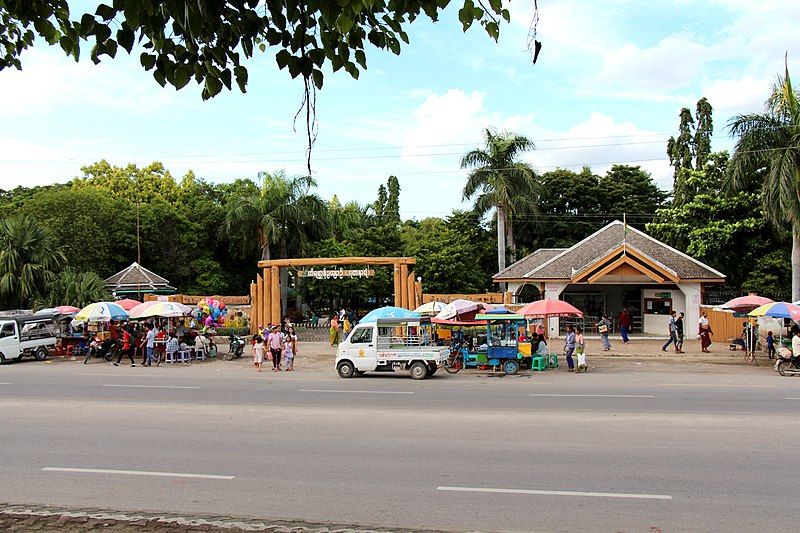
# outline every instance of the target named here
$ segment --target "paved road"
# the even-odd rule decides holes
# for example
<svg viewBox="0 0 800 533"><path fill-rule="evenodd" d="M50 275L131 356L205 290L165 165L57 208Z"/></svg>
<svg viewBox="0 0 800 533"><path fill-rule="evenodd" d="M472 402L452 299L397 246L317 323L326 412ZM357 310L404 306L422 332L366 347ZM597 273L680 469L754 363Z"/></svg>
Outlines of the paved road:
<svg viewBox="0 0 800 533"><path fill-rule="evenodd" d="M799 488L796 450L800 437L800 379L782 378L771 372L674 373L623 372L576 375L558 372L516 377L440 376L419 383L402 376L387 375L340 380L327 372L253 373L245 365L220 362L190 367L133 368L61 363L46 365L34 362L0 366L0 479L5 501L299 519L320 522L465 530L594 531L708 530L796 531Z"/></svg>

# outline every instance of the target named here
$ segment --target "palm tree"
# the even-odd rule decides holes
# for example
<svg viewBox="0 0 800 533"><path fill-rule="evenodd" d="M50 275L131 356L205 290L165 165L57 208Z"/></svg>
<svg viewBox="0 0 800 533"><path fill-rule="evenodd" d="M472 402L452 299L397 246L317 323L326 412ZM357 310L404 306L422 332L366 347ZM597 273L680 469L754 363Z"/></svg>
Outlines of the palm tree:
<svg viewBox="0 0 800 533"><path fill-rule="evenodd" d="M7 306L18 308L29 308L36 298L45 293L46 285L54 276L53 272L59 268L66 260L64 253L60 250L56 237L48 227L42 225L36 220L26 215L18 215L0 220L0 300Z"/></svg>
<svg viewBox="0 0 800 533"><path fill-rule="evenodd" d="M732 190L744 190L760 180L764 211L771 223L781 229L790 224L792 232L792 301L800 300L800 99L792 86L787 65L784 78L778 78L766 103L764 113L733 116L728 125L731 135L738 137L726 177L727 187Z"/></svg>
<svg viewBox="0 0 800 533"><path fill-rule="evenodd" d="M111 300L110 295L103 279L93 272L81 272L68 267L57 275L48 286L48 292L36 300L36 307L40 308L67 305L81 308L95 302Z"/></svg>
<svg viewBox="0 0 800 533"><path fill-rule="evenodd" d="M238 240L247 249L255 242L258 246L262 260L268 260L272 257L271 246L276 246L280 258L288 258L290 253L301 255L308 240L320 237L326 230L326 205L318 195L309 192L317 184L311 176L286 177L284 171L274 173L260 172L261 189L255 194L235 197L230 200L225 220L221 231L233 240ZM281 292L284 314L286 310L286 299L288 288L288 269L281 269Z"/></svg>
<svg viewBox="0 0 800 533"><path fill-rule="evenodd" d="M530 165L515 160L524 152L535 148L533 142L521 135L505 132L497 133L487 128L484 132L485 147L472 150L463 156L460 168L472 168L463 191L463 199L467 200L475 197L474 205L475 211L482 215L493 209L496 209L498 252L498 267L501 272L506 266L507 237L514 254L515 248L513 229L513 215L524 209L534 209L534 199L537 188L536 175Z"/></svg>

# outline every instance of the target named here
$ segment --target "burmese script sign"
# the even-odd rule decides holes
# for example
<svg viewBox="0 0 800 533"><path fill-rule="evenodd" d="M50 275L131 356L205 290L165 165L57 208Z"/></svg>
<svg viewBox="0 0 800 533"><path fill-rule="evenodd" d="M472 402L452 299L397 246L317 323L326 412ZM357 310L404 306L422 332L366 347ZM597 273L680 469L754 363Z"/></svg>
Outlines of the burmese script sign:
<svg viewBox="0 0 800 533"><path fill-rule="evenodd" d="M371 269L350 269L348 270L331 268L333 269L314 269L298 271L297 272L298 277L305 277L319 279L330 279L353 278L363 278L372 277L375 275L375 271Z"/></svg>

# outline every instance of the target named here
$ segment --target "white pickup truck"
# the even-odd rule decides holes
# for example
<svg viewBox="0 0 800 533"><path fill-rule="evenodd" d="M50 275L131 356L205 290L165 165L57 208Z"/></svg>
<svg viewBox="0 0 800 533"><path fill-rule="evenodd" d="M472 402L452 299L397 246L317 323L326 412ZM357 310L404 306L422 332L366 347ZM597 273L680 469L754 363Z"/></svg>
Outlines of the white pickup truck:
<svg viewBox="0 0 800 533"><path fill-rule="evenodd" d="M33 356L36 360L44 361L55 347L57 330L52 318L29 315L12 315L10 316L0 316L0 364L10 361L19 361L24 356Z"/></svg>
<svg viewBox="0 0 800 533"><path fill-rule="evenodd" d="M431 376L444 365L449 354L449 347L431 345L430 323L425 323L418 320L380 319L376 322L359 324L351 331L349 336L339 344L335 364L339 377L347 378L370 371L382 372L409 371L412 378L418 380Z"/></svg>

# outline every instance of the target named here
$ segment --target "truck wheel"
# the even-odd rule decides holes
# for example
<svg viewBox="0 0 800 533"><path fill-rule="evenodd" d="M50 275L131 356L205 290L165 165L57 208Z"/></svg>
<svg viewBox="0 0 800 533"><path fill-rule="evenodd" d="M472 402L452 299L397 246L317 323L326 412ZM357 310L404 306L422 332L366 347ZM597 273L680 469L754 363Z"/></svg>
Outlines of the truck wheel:
<svg viewBox="0 0 800 533"><path fill-rule="evenodd" d="M341 378L349 378L353 376L355 372L355 369L353 363L349 361L343 361L338 364L337 369L338 373Z"/></svg>
<svg viewBox="0 0 800 533"><path fill-rule="evenodd" d="M517 360L506 360L503 364L503 370L505 374L510 375L514 375L518 373L520 366Z"/></svg>
<svg viewBox="0 0 800 533"><path fill-rule="evenodd" d="M428 375L428 367L423 363L418 361L412 364L410 368L410 373L412 378L416 380L420 380L425 379Z"/></svg>
<svg viewBox="0 0 800 533"><path fill-rule="evenodd" d="M39 347L36 351L34 356L37 361L42 361L46 360L48 356L48 351L43 347Z"/></svg>

